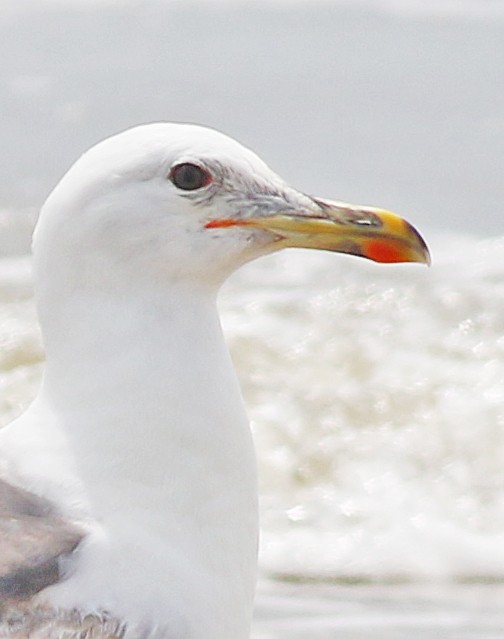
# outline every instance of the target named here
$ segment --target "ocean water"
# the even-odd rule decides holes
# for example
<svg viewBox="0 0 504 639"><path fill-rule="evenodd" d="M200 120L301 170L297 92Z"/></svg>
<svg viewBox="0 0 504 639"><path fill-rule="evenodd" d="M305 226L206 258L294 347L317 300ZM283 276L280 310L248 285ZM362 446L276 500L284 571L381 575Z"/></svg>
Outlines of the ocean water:
<svg viewBox="0 0 504 639"><path fill-rule="evenodd" d="M312 638L319 639L503 639L504 633L504 243L502 159L504 144L504 91L500 77L504 59L504 8L500 2L279 2L31 1L0 3L0 139L0 394L0 424L6 424L29 403L38 386L44 361L31 293L29 238L38 207L61 173L82 150L105 135L138 122L160 119L199 121L217 127L246 142L295 185L312 193L391 207L419 226L433 251L433 267L377 265L350 257L296 250L265 258L242 269L225 285L220 298L223 325L244 392L258 451L262 510L261 575L254 639Z"/></svg>
<svg viewBox="0 0 504 639"><path fill-rule="evenodd" d="M269 582L260 585L253 639L374 639L502 639L504 623L502 604L504 590L503 586L465 585L456 587L407 585L397 586L342 586L313 584L295 585Z"/></svg>

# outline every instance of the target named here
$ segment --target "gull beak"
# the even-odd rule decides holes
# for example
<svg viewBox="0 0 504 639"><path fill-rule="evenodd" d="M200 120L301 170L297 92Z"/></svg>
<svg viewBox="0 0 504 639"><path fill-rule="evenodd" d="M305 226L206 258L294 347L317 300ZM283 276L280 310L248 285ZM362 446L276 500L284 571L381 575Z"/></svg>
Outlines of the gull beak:
<svg viewBox="0 0 504 639"><path fill-rule="evenodd" d="M386 263L415 262L430 265L430 257L427 245L416 229L404 219L388 211L364 206L356 206L346 203L310 198L315 206L307 210L276 209L273 213L261 212L261 215L238 219L216 219L207 223L205 228L221 228L235 226L253 227L267 231L275 235L277 248L293 247L321 249L364 257L377 262Z"/></svg>

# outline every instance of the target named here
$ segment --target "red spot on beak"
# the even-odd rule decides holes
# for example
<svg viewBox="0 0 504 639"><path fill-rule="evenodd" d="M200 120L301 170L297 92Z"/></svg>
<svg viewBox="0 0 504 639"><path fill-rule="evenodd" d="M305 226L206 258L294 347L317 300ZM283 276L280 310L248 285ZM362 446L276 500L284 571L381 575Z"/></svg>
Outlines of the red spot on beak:
<svg viewBox="0 0 504 639"><path fill-rule="evenodd" d="M387 240L376 239L370 240L365 244L365 256L377 262L386 263L396 263L408 261L406 252L399 247L394 246Z"/></svg>

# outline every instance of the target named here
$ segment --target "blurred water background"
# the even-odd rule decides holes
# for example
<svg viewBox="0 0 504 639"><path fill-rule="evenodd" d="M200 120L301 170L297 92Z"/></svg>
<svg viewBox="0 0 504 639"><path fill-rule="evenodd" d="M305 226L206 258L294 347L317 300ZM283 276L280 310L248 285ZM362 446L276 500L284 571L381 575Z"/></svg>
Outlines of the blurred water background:
<svg viewBox="0 0 504 639"><path fill-rule="evenodd" d="M2 0L0 10L0 424L16 416L35 394L44 360L30 291L29 237L40 204L69 164L87 147L103 137L137 123L158 120L192 121L216 127L249 145L294 186L313 194L388 207L417 224L431 245L434 266L429 270L415 266L381 266L342 256L296 251L266 258L243 269L225 286L220 299L224 326L243 387L258 447L263 527L256 638L375 639L504 639L504 234L502 161L504 146L504 3L498 1L388 0L363 2L112 0Z"/></svg>

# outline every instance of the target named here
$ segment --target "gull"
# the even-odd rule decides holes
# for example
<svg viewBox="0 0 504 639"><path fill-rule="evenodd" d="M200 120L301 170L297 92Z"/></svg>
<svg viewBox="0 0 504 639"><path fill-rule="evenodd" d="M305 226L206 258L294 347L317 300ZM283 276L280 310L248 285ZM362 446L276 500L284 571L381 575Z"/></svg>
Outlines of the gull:
<svg viewBox="0 0 504 639"><path fill-rule="evenodd" d="M32 241L35 300L47 358L39 395L23 415L0 431L0 635L19 637L123 637L141 639L244 639L249 638L257 568L258 506L255 452L237 380L223 338L215 301L220 286L233 271L248 261L287 247L306 247L351 254L382 262L430 262L426 243L409 223L388 211L312 197L290 187L253 152L218 131L190 124L156 123L136 127L104 140L89 150L67 171L42 208Z"/></svg>

